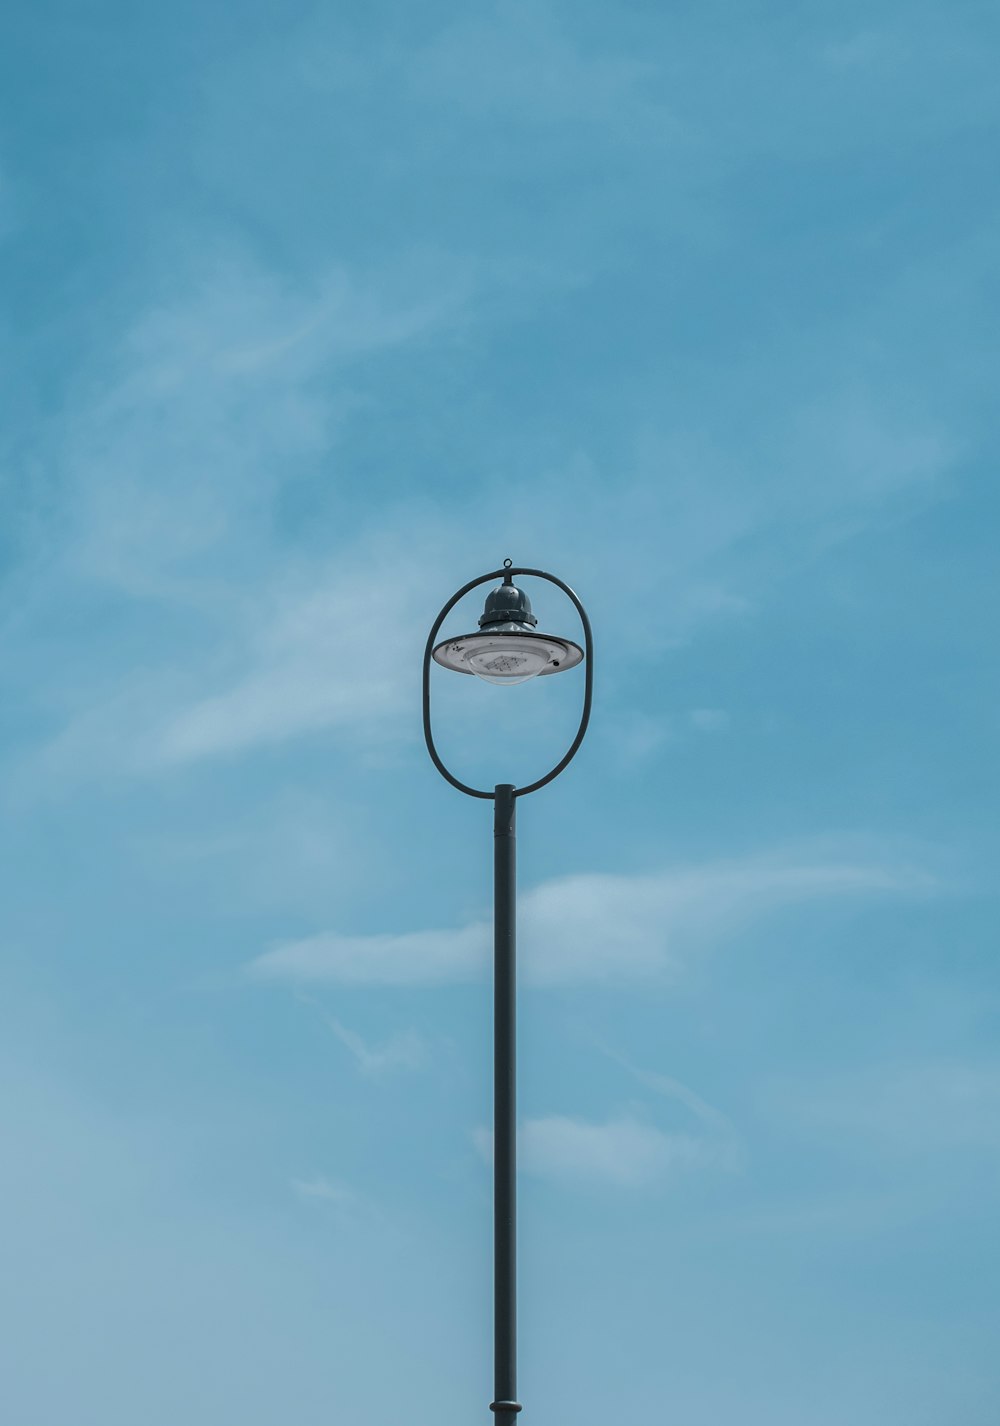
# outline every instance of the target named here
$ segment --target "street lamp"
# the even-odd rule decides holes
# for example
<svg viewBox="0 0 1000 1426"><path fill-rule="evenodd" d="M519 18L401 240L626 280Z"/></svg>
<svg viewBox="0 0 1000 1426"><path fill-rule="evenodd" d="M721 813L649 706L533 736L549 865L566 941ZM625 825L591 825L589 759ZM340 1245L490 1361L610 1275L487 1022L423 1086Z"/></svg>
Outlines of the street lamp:
<svg viewBox="0 0 1000 1426"><path fill-rule="evenodd" d="M515 801L552 781L571 761L583 740L590 717L593 682L593 644L591 626L581 601L570 587L544 570L512 567L508 559L502 569L478 577L459 589L441 610L429 633L423 661L423 726L428 753L442 776L463 794L494 801L494 1348L495 1382L491 1411L508 1426L521 1409L516 1388L516 983ZM503 782L490 791L471 787L454 776L441 760L432 735L430 709L431 660L444 667L497 684L517 684L586 664L583 709L577 732L566 754L546 775L522 788ZM575 606L583 625L585 650L571 640L539 633L528 597L512 581L521 574L541 578L561 588ZM434 644L444 619L459 600L476 587L499 578L503 582L488 595L478 632Z"/></svg>

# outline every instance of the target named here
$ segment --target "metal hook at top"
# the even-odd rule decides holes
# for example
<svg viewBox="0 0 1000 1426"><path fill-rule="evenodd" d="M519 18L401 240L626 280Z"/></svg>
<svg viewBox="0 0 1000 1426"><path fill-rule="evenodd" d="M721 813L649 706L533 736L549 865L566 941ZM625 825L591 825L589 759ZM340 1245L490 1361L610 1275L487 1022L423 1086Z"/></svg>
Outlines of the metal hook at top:
<svg viewBox="0 0 1000 1426"><path fill-rule="evenodd" d="M503 565L505 572L510 570L512 566L512 560L508 558L504 560ZM506 586L513 583L512 579L509 573L505 573L504 582Z"/></svg>

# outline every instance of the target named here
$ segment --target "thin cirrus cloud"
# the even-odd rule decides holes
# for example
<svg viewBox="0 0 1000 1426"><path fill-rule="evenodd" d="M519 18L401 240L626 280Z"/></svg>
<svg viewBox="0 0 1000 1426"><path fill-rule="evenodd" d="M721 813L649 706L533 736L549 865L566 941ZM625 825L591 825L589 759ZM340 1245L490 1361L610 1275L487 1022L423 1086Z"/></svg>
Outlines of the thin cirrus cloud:
<svg viewBox="0 0 1000 1426"><path fill-rule="evenodd" d="M442 507L415 512L405 497L379 511L377 535L349 536L333 559L275 538L274 512L283 482L321 469L352 470L348 412L379 409L378 357L452 342L467 325L501 321L485 299L512 281L486 264L463 266L457 279L439 267L379 273L337 269L293 281L221 246L180 278L172 297L137 313L76 393L47 460L57 474L67 513L53 550L25 565L25 582L42 581L58 608L67 606L66 581L170 607L185 637L153 644L147 660L123 666L112 641L75 668L75 638L41 681L29 654L30 696L59 711L60 726L26 769L24 785L69 785L103 771L153 775L329 731L346 738L397 743L412 707L413 666L436 601L407 598L428 568L455 563L455 549L472 548L484 513L473 497L458 514ZM782 454L774 471L748 470L746 456L669 428L629 441L626 459L627 498L586 451L572 465L533 478L530 497L541 525L559 529L576 569L600 561L616 569L613 617L651 638L643 612L657 599L657 650L688 641L703 625L760 615L790 538L799 554L860 528L897 500L927 498L956 460L955 442L929 418L918 426L887 402L836 389L798 405L774 437ZM623 757L647 756L666 734L639 721L622 732ZM690 728L706 734L726 727L724 710L698 707L687 716ZM510 529L490 506L490 524L505 549L520 518L514 498ZM568 510L564 491L569 478L587 494Z"/></svg>
<svg viewBox="0 0 1000 1426"><path fill-rule="evenodd" d="M396 1035L379 1045L372 1044L358 1032L345 1025L329 1013L314 997L300 993L297 998L303 1003L316 1009L334 1035L354 1059L359 1071L367 1077L379 1078L394 1071L418 1069L425 1061L425 1045L415 1031L409 1030Z"/></svg>
<svg viewBox="0 0 1000 1426"><path fill-rule="evenodd" d="M437 270L394 275L337 270L296 282L222 249L182 278L173 298L138 314L74 398L49 459L65 496L67 520L52 558L30 561L25 580L55 578L60 608L67 602L59 579L112 587L124 600L158 601L172 607L191 637L158 647L138 668L94 657L46 691L47 705L65 709L63 724L39 756L56 781L108 769L141 774L238 754L327 730L395 741L411 696L412 666L436 600L415 606L409 595L428 568L451 563L483 518L474 499L460 515L442 508L416 513L405 498L379 512L377 534L349 538L332 561L274 540L273 509L283 482L337 459L352 469L345 414L356 406L376 410L380 397L368 369L378 356L451 341L470 321L493 322L475 303L509 281L481 265L457 279ZM956 455L946 434L842 391L799 407L783 435L781 469L814 469L817 449L828 455L808 480L760 472L749 481L744 457L670 428L642 439L629 454L628 498L585 453L573 467L544 472L531 484L532 507L550 513L579 569L599 559L617 568L614 613L623 627L649 627L635 615L659 600L658 648L685 642L706 623L749 616L778 568L790 533L798 551L862 526L889 501L932 489ZM708 733L725 727L724 711L701 707L689 714L690 727ZM629 735L639 756L664 734L637 725ZM587 490L575 513L563 498L567 478ZM506 547L518 523L507 529L490 508L498 543Z"/></svg>
<svg viewBox="0 0 1000 1426"><path fill-rule="evenodd" d="M355 1194L348 1186L339 1181L331 1179L324 1175L317 1175L309 1179L291 1179L290 1186L299 1199L319 1201L345 1206L353 1204L355 1200Z"/></svg>
<svg viewBox="0 0 1000 1426"><path fill-rule="evenodd" d="M880 1064L806 1082L801 1079L777 1081L761 1089L760 1106L773 1120L794 1128L799 1134L882 1154L929 1155L947 1159L962 1152L983 1151L995 1154L1000 1150L1000 1062L995 1058L969 1057Z"/></svg>
<svg viewBox="0 0 1000 1426"><path fill-rule="evenodd" d="M323 732L365 739L394 737L411 706L424 628L406 593L421 570L419 555L388 536L363 543L342 556L335 568L304 565L265 581L262 588L242 592L200 623L208 640L169 667L166 654L162 667L117 673L108 679L111 689L74 713L60 732L38 752L37 768L59 783L82 781L105 769L128 775L166 774L177 767L251 753L255 750Z"/></svg>
<svg viewBox="0 0 1000 1426"><path fill-rule="evenodd" d="M520 931L525 979L537 985L671 979L680 971L686 958L706 944L784 907L819 899L883 894L911 894L929 889L930 877L911 868L858 861L799 861L776 857L761 857L641 875L578 874L545 882L521 897ZM477 980L487 970L490 924L484 919L457 928L352 936L329 932L287 942L255 958L248 966L249 974L262 981L371 985L429 985Z"/></svg>
<svg viewBox="0 0 1000 1426"><path fill-rule="evenodd" d="M269 502L283 481L335 449L346 409L368 397L352 378L358 363L449 333L460 318L465 293L460 283L436 273L402 281L399 275L336 270L297 283L247 260L241 252L220 250L183 277L168 300L137 313L95 378L82 389L66 419L55 458L70 514L67 561L78 573L133 595L189 598L198 559L217 564L220 550L266 549L270 539Z"/></svg>
<svg viewBox="0 0 1000 1426"><path fill-rule="evenodd" d="M695 1170L739 1171L745 1159L739 1137L729 1118L677 1079L643 1070L605 1047L603 1051L646 1088L670 1103L672 1113L686 1115L689 1128L665 1130L626 1111L601 1122L558 1113L525 1119L518 1130L518 1159L521 1170L531 1176L572 1184L631 1188L666 1181ZM473 1142L484 1159L492 1161L493 1133L481 1125L472 1134Z"/></svg>
<svg viewBox="0 0 1000 1426"><path fill-rule="evenodd" d="M352 574L342 570L308 592L294 591L252 637L247 670L234 684L178 708L153 734L147 747L153 763L176 764L243 751L323 729L361 726L391 718L404 708L408 682L420 643L419 626L405 605L406 580L417 564L411 558L391 568L388 559Z"/></svg>
<svg viewBox="0 0 1000 1426"><path fill-rule="evenodd" d="M665 1131L626 1114L600 1123L563 1115L550 1115L525 1120L518 1131L518 1159L521 1170L534 1177L578 1184L637 1187L672 1177L692 1169L709 1166L732 1168L735 1164L728 1144L688 1133ZM473 1143L486 1160L492 1159L493 1135L482 1126L473 1132Z"/></svg>

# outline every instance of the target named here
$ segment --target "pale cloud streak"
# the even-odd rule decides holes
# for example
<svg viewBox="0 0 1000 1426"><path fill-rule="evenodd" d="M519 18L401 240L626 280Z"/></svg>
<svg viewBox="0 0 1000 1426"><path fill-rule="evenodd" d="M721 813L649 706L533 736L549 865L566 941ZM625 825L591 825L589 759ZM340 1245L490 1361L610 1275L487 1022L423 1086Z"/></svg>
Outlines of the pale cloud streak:
<svg viewBox="0 0 1000 1426"><path fill-rule="evenodd" d="M184 275L171 294L136 314L111 359L77 387L54 462L69 506L67 562L88 577L143 597L190 598L199 581L198 561L230 543L257 549L268 540L271 499L290 474L333 450L346 412L364 398L351 376L358 361L428 340L458 322L465 297L464 283L449 275L406 279L339 268L294 283L233 250L221 249Z"/></svg>
<svg viewBox="0 0 1000 1426"><path fill-rule="evenodd" d="M761 1095L762 1106L770 1116L792 1127L799 1134L886 1153L910 1155L935 1154L950 1156L966 1150L1000 1151L1000 1065L994 1061L970 1061L954 1058L868 1067L824 1079L786 1081L765 1087Z"/></svg>
<svg viewBox="0 0 1000 1426"><path fill-rule="evenodd" d="M47 694L48 709L66 707L64 722L39 755L56 782L108 770L143 775L327 732L397 744L412 691L424 632L437 598L422 599L428 569L454 564L456 550L468 549L478 568L525 543L518 483L500 514L490 494L473 493L460 509L413 507L401 496L367 530L351 531L332 558L276 539L273 508L285 479L321 469L336 489L338 448L347 413L377 399L356 371L362 359L451 340L465 325L486 320L472 303L508 280L484 269L469 277L382 278L340 270L296 285L231 254L197 272L176 297L136 317L111 363L76 390L54 459L66 492L65 513L53 529L58 555L31 574L111 585L120 596L168 608L185 638L152 645L148 656L102 673L96 659ZM560 567L616 569L605 617L616 619L623 654L640 644L644 657L658 657L719 622L757 618L790 532L800 559L864 526L905 494L926 493L955 460L954 445L933 426L907 425L853 393L840 393L792 412L781 437L776 469L763 475L705 439L672 430L635 439L630 465L616 484L583 453L541 474L529 486L536 524L556 531L550 562ZM646 756L673 733L671 722L634 709L614 736L625 757ZM725 711L699 707L679 716L686 731L721 732ZM645 616L653 600L659 613L654 628ZM579 497L566 505L567 480Z"/></svg>
<svg viewBox="0 0 1000 1426"><path fill-rule="evenodd" d="M849 861L807 862L773 855L642 875L580 874L546 882L523 895L519 907L519 937L524 978L538 986L579 983L669 981L680 974L687 959L708 945L781 908L821 899L922 892L932 885L928 877L904 867ZM490 923L484 919L459 928L357 936L329 932L288 942L257 957L248 967L251 976L268 981L392 985L424 985L475 980L485 972L489 957Z"/></svg>
<svg viewBox="0 0 1000 1426"><path fill-rule="evenodd" d="M289 942L253 960L248 969L256 979L297 983L331 983L363 985L427 985L474 980L485 971L488 961L488 926L483 922L452 930L349 936L326 933Z"/></svg>
<svg viewBox="0 0 1000 1426"><path fill-rule="evenodd" d="M412 1029L393 1036L379 1046L369 1043L361 1034L347 1026L326 1011L322 1004L314 998L300 993L297 998L303 1003L315 1008L334 1035L352 1056L362 1074L375 1079L400 1069L414 1070L424 1063L426 1054L424 1042Z"/></svg>
<svg viewBox="0 0 1000 1426"><path fill-rule="evenodd" d="M550 1115L525 1120L518 1131L518 1163L521 1171L534 1177L578 1184L627 1188L644 1186L699 1167L725 1165L715 1142L685 1133L667 1132L627 1114L600 1123L563 1115ZM490 1131L481 1127L473 1133L473 1143L485 1159L491 1159L493 1139Z"/></svg>
<svg viewBox="0 0 1000 1426"><path fill-rule="evenodd" d="M697 731L707 733L721 732L728 728L730 719L728 713L724 710L716 708L698 708L690 711L688 716L691 726Z"/></svg>
<svg viewBox="0 0 1000 1426"><path fill-rule="evenodd" d="M518 1132L518 1160L520 1169L532 1176L580 1184L634 1187L674 1178L682 1173L709 1168L736 1173L742 1166L743 1154L739 1138L729 1118L680 1081L658 1073L642 1070L602 1045L602 1049L645 1088L679 1108L691 1127L662 1129L628 1110L600 1122L574 1116L554 1114L525 1119ZM492 1159L493 1134L482 1125L473 1132L473 1142L484 1158Z"/></svg>
<svg viewBox="0 0 1000 1426"><path fill-rule="evenodd" d="M398 1069L417 1069L424 1061L425 1053L423 1043L413 1030L394 1036L379 1046L371 1045L359 1034L330 1016L328 1022L333 1033L353 1057L362 1073L371 1077L377 1077Z"/></svg>
<svg viewBox="0 0 1000 1426"><path fill-rule="evenodd" d="M343 1207L353 1205L356 1199L354 1192L347 1185L323 1175L317 1175L308 1179L291 1179L290 1186L299 1199L324 1202Z"/></svg>
<svg viewBox="0 0 1000 1426"><path fill-rule="evenodd" d="M639 1068L613 1050L601 1045L603 1052L625 1069L641 1084L666 1099L680 1105L701 1124L703 1130L715 1136L718 1142L725 1145L728 1153L738 1157L738 1147L735 1129L729 1118L717 1108L709 1103L689 1087L673 1077Z"/></svg>
<svg viewBox="0 0 1000 1426"><path fill-rule="evenodd" d="M462 109L474 117L501 117L519 126L558 126L579 124L595 130L597 141L636 143L639 128L647 142L676 142L684 131L662 101L659 68L654 60L618 57L604 50L587 52L569 28L560 24L555 12L536 4L518 4L464 17L445 28L415 52L408 65L408 82L414 95L430 105Z"/></svg>
<svg viewBox="0 0 1000 1426"><path fill-rule="evenodd" d="M228 684L175 709L147 738L148 752L153 764L170 765L239 752L326 729L362 729L374 723L384 725L402 710L414 677L421 630L406 597L407 584L415 574L416 559L400 552L401 558L375 559L364 569L354 559L320 575L311 589L270 590L271 607L248 633L243 672Z"/></svg>
<svg viewBox="0 0 1000 1426"><path fill-rule="evenodd" d="M468 321L469 279L456 263L397 264L385 272L338 268L294 280L255 262L239 249L207 243L208 252L180 266L81 374L33 459L39 470L37 544L10 584L3 622L17 635L24 610L35 620L84 600L113 598L116 621L142 615L153 632L129 657L114 642L115 622L97 624L83 663L76 644L38 668L29 644L30 696L43 704L50 727L62 711L62 725L40 750L24 780L60 784L108 772L142 774L239 752L324 729L389 730L412 672L406 656L419 646L419 613L404 596L419 567L411 519L381 520L373 531L337 541L337 557L300 549L275 526L282 487L307 478L337 494L343 424L374 401L372 368L378 358L448 340ZM424 537L433 539L433 515L424 522Z"/></svg>
<svg viewBox="0 0 1000 1426"><path fill-rule="evenodd" d="M273 572L260 588L248 585L212 609L207 591L204 621L184 663L154 665L118 675L110 692L77 711L36 756L30 775L62 784L87 779L102 771L143 777L211 759L236 756L293 739L326 733L348 738L358 744L398 742L418 682L425 618L411 596L437 532L427 528L424 544L397 541L393 535L359 542L335 562L303 561Z"/></svg>
<svg viewBox="0 0 1000 1426"><path fill-rule="evenodd" d="M37 758L54 784L107 771L146 775L322 733L398 744L426 624L436 604L412 599L430 567L454 564L456 550L468 549L478 568L525 542L521 510L529 486L512 482L508 511L498 514L491 494L473 493L461 509L411 507L404 497L379 512L376 524L339 542L335 560L281 540L274 526L274 508L284 482L298 474L321 472L336 490L340 444L349 414L379 400L359 365L381 355L446 343L470 325L488 326L504 319L482 305L512 280L482 264L383 274L334 269L311 280L282 278L238 253L220 252L185 277L173 295L137 314L110 359L76 386L51 461L65 494L61 519L49 528L56 557L32 566L31 579L83 581L170 609L183 638L151 643L149 654L102 671L97 659L45 692L48 725L63 723ZM791 535L800 561L865 526L904 496L924 498L956 460L956 446L940 428L877 406L854 390L833 391L792 411L774 441L773 470L677 429L633 436L629 464L615 482L583 452L531 479L530 498L537 526L554 531L550 563L563 568L615 568L606 616L616 620L622 652L640 643L644 657L658 657L717 623L758 617ZM647 757L671 732L670 723L634 710L614 735L623 757ZM725 727L724 710L697 708L681 717L685 730L708 733ZM655 600L656 627L644 616ZM579 497L567 505L568 480Z"/></svg>

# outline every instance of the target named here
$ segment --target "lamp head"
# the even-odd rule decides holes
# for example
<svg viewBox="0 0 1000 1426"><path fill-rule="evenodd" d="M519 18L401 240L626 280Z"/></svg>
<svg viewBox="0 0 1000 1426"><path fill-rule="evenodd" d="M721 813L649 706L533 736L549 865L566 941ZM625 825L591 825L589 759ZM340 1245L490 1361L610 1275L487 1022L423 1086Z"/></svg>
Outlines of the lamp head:
<svg viewBox="0 0 1000 1426"><path fill-rule="evenodd" d="M488 594L479 624L480 632L443 641L433 649L432 656L437 663L458 672L473 674L486 682L505 685L519 684L535 677L562 671L575 666L583 660L583 650L573 641L537 633L537 621L526 593L514 585L509 573L502 583Z"/></svg>

